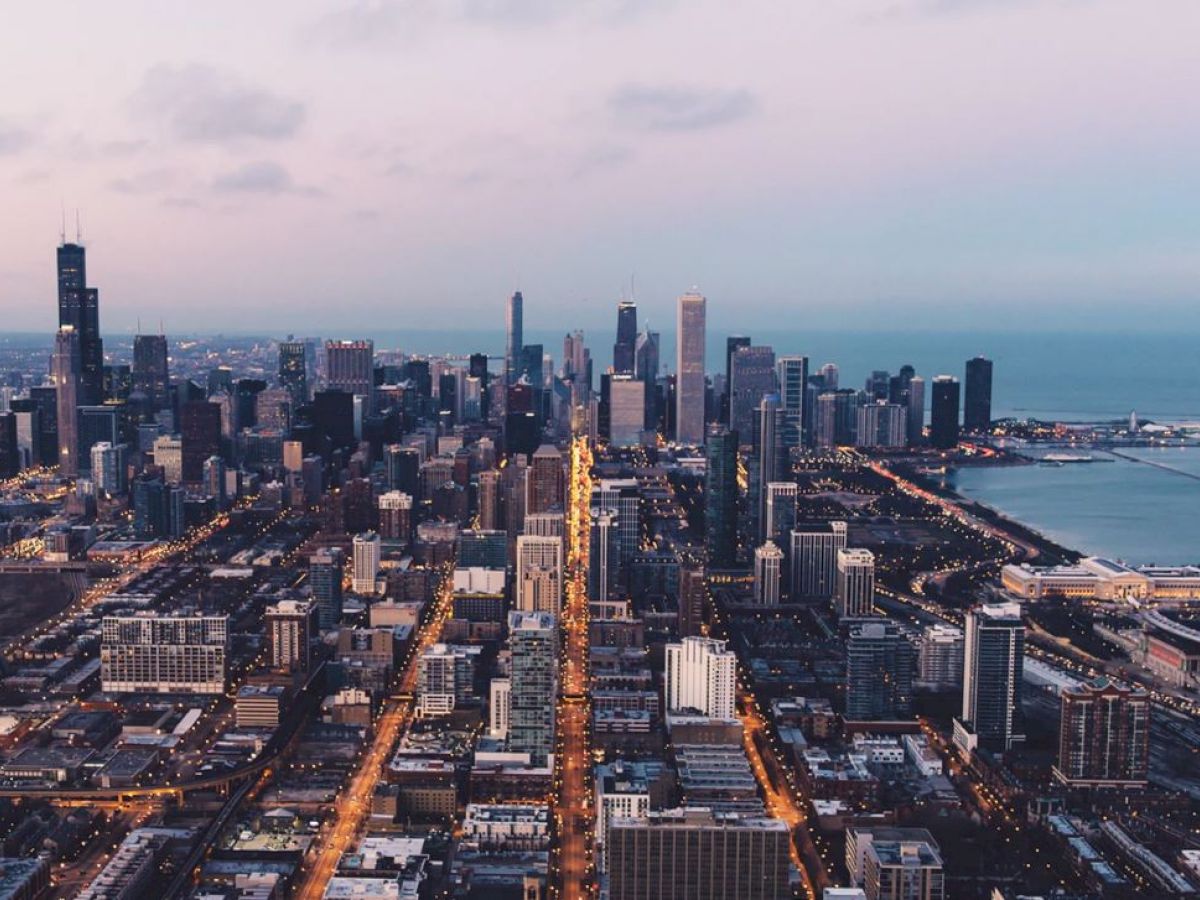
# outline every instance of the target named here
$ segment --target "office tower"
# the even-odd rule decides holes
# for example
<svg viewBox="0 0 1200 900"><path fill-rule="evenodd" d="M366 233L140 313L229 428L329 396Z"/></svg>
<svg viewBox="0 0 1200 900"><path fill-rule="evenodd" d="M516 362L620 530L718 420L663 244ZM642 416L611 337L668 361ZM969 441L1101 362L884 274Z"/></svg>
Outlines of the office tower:
<svg viewBox="0 0 1200 900"><path fill-rule="evenodd" d="M126 364L104 364L103 369L103 375L102 394L106 402L128 402L133 390L133 383L131 367Z"/></svg>
<svg viewBox="0 0 1200 900"><path fill-rule="evenodd" d="M527 612L547 612L557 615L561 608L561 597L563 585L563 540L559 537L524 535L517 536L516 544L515 593L514 601L516 609Z"/></svg>
<svg viewBox="0 0 1200 900"><path fill-rule="evenodd" d="M87 286L85 248L79 243L68 243L64 240L57 249L59 329L71 328L77 336L78 348L78 405L96 405L103 402L103 352L98 313L98 290Z"/></svg>
<svg viewBox="0 0 1200 900"><path fill-rule="evenodd" d="M806 420L806 408L808 376L808 358L803 356L784 356L776 360L776 378L783 414L782 445L786 451L803 446L808 442L803 428Z"/></svg>
<svg viewBox="0 0 1200 900"><path fill-rule="evenodd" d="M419 487L419 473L421 462L420 454L415 448L402 446L398 444L390 444L384 448L384 463L386 475L386 482L389 490L398 490L411 495L417 495Z"/></svg>
<svg viewBox="0 0 1200 900"><path fill-rule="evenodd" d="M30 399L12 400L11 411L11 437L5 438L4 449L0 451L0 458L6 453L10 454L6 468L4 462L0 461L0 468L12 473L4 477L11 477L21 471L40 466L41 441L40 410Z"/></svg>
<svg viewBox="0 0 1200 900"><path fill-rule="evenodd" d="M944 686L961 686L964 655L964 635L962 629L951 625L936 624L925 627L918 642L917 680L925 684Z"/></svg>
<svg viewBox="0 0 1200 900"><path fill-rule="evenodd" d="M254 420L258 428L278 432L284 437L288 434L291 427L293 406L295 402L291 393L284 388L267 388L257 393L254 399Z"/></svg>
<svg viewBox="0 0 1200 900"><path fill-rule="evenodd" d="M1061 713L1058 761L1052 772L1059 781L1073 787L1106 788L1142 787L1147 783L1149 766L1150 698L1146 691L1140 688L1123 686L1103 677L1090 682L1064 688L1061 693Z"/></svg>
<svg viewBox="0 0 1200 900"><path fill-rule="evenodd" d="M491 679L489 687L489 721L488 736L496 740L508 741L511 718L511 705L512 695L510 677L498 677Z"/></svg>
<svg viewBox="0 0 1200 900"><path fill-rule="evenodd" d="M202 489L205 496L215 499L218 509L224 509L227 504L226 466L220 456L212 456L204 462L202 473Z"/></svg>
<svg viewBox="0 0 1200 900"><path fill-rule="evenodd" d="M794 482L771 482L765 485L764 496L764 539L780 544L788 540L791 532L795 526L798 494L798 485Z"/></svg>
<svg viewBox="0 0 1200 900"><path fill-rule="evenodd" d="M328 440L331 449L351 450L357 443L355 417L355 395L341 390L325 390L315 392L312 405L312 422L318 434Z"/></svg>
<svg viewBox="0 0 1200 900"><path fill-rule="evenodd" d="M127 410L124 404L105 404L97 406L81 406L77 408L79 466L86 471L91 462L91 449L96 443L105 442L114 444L121 443L124 435L128 433L127 418Z"/></svg>
<svg viewBox="0 0 1200 900"><path fill-rule="evenodd" d="M61 474L68 476L78 475L81 467L78 427L78 410L81 398L81 366L79 334L72 326L63 326L57 331L54 354L52 358L51 373L56 389L57 454L56 463ZM82 266L82 247L79 262Z"/></svg>
<svg viewBox="0 0 1200 900"><path fill-rule="evenodd" d="M781 576L783 553L775 543L769 540L757 548L754 555L754 584L755 602L760 605L777 606L780 601Z"/></svg>
<svg viewBox="0 0 1200 900"><path fill-rule="evenodd" d="M226 685L229 646L228 616L182 615L141 614L108 616L102 619L100 658L102 691L109 692L224 694Z"/></svg>
<svg viewBox="0 0 1200 900"><path fill-rule="evenodd" d="M586 355L587 351L584 341L584 332L579 329L564 336L562 363L562 376L564 380L582 380L587 378L587 362Z"/></svg>
<svg viewBox="0 0 1200 900"><path fill-rule="evenodd" d="M484 568L502 570L507 567L507 534L502 530L485 530L467 529L459 532L456 548L455 561L457 569Z"/></svg>
<svg viewBox="0 0 1200 900"><path fill-rule="evenodd" d="M677 299L676 344L676 390L675 439L677 443L696 445L704 442L705 408L705 373L706 299L697 292L687 292Z"/></svg>
<svg viewBox="0 0 1200 900"><path fill-rule="evenodd" d="M834 602L836 610L840 618L872 616L874 610L874 572L875 564L874 555L868 550L856 548L838 550L836 556L836 576Z"/></svg>
<svg viewBox="0 0 1200 900"><path fill-rule="evenodd" d="M647 431L653 432L658 429L662 414L660 398L661 393L658 381L660 366L660 333L647 328L638 336L635 348L635 376L645 384L645 414L644 423Z"/></svg>
<svg viewBox="0 0 1200 900"><path fill-rule="evenodd" d="M886 370L874 370L866 380L864 387L864 392L868 401L875 402L888 399L890 379L890 373Z"/></svg>
<svg viewBox="0 0 1200 900"><path fill-rule="evenodd" d="M930 429L930 443L937 449L952 449L957 445L959 436L959 383L956 378L946 375L939 375L933 378Z"/></svg>
<svg viewBox="0 0 1200 900"><path fill-rule="evenodd" d="M679 572L678 603L678 630L681 637L700 636L703 628L708 592L705 570L701 564L692 560L681 561Z"/></svg>
<svg viewBox="0 0 1200 900"><path fill-rule="evenodd" d="M278 353L277 375L280 386L289 392L296 407L308 402L309 393L308 386L307 346L304 341L287 340L279 342Z"/></svg>
<svg viewBox="0 0 1200 900"><path fill-rule="evenodd" d="M884 401L878 401L857 407L857 423L855 431L855 446L890 449L901 448L908 444L907 411L905 406Z"/></svg>
<svg viewBox="0 0 1200 900"><path fill-rule="evenodd" d="M792 571L790 596L794 600L825 600L834 597L837 581L837 555L847 545L847 524L843 521L799 523L791 533L791 563Z"/></svg>
<svg viewBox="0 0 1200 900"><path fill-rule="evenodd" d="M519 376L520 366L523 347L523 298L520 291L515 291L508 300L506 310L506 327L505 380L508 385L515 382Z"/></svg>
<svg viewBox="0 0 1200 900"><path fill-rule="evenodd" d="M167 340L164 335L147 335L139 334L134 337L132 371L132 390L142 394L149 409L156 412L169 406L169 390L168 351Z"/></svg>
<svg viewBox="0 0 1200 900"><path fill-rule="evenodd" d="M371 340L336 341L332 340L326 342L326 381L328 389L366 397L368 410L373 410L374 390L374 346Z"/></svg>
<svg viewBox="0 0 1200 900"><path fill-rule="evenodd" d="M783 463L784 450L782 446L782 413L778 394L772 393L761 397L757 412L758 426L755 431L756 475L753 481L754 494L757 505L755 523L756 535L764 541L767 536L767 485L783 479L785 467Z"/></svg>
<svg viewBox="0 0 1200 900"><path fill-rule="evenodd" d="M967 612L965 627L962 721L955 726L955 740L968 751L977 743L986 749L1003 752L1023 739L1018 726L1023 692L1024 631L1019 603L1012 602L979 606Z"/></svg>
<svg viewBox="0 0 1200 900"><path fill-rule="evenodd" d="M511 693L508 750L529 753L534 765L544 766L554 751L558 660L558 632L555 616L548 612L515 611L510 613L508 621L511 656Z"/></svg>
<svg viewBox="0 0 1200 900"><path fill-rule="evenodd" d="M817 396L814 417L814 444L819 447L847 446L853 444L856 419L857 392L847 389L839 391L826 391Z"/></svg>
<svg viewBox="0 0 1200 900"><path fill-rule="evenodd" d="M167 482L177 484L182 481L182 440L178 437L166 435L161 435L154 440L152 454L153 464L163 469L164 477Z"/></svg>
<svg viewBox="0 0 1200 900"><path fill-rule="evenodd" d="M832 392L836 392L839 388L839 369L837 365L833 363L826 363L818 370L818 374L821 380L821 384L825 391Z"/></svg>
<svg viewBox="0 0 1200 900"><path fill-rule="evenodd" d="M601 479L593 489L591 505L596 508L617 511L617 538L620 563L623 568L628 567L641 544L641 493L636 479L630 478L620 479Z"/></svg>
<svg viewBox="0 0 1200 900"><path fill-rule="evenodd" d="M478 499L479 527L486 531L501 530L503 526L500 501L501 495L501 472L493 468L479 473L478 480Z"/></svg>
<svg viewBox="0 0 1200 900"><path fill-rule="evenodd" d="M233 394L234 381L232 369L227 366L221 366L209 370L206 379L206 397L211 398L221 394Z"/></svg>
<svg viewBox="0 0 1200 900"><path fill-rule="evenodd" d="M379 534L371 532L356 535L353 539L352 590L360 594L374 594L376 590L376 581L381 561L381 543Z"/></svg>
<svg viewBox="0 0 1200 900"><path fill-rule="evenodd" d="M125 445L106 442L98 442L91 447L91 477L96 490L111 495L124 494L126 487L125 464Z"/></svg>
<svg viewBox="0 0 1200 900"><path fill-rule="evenodd" d="M221 408L219 404L206 401L186 403L180 410L181 451L181 479L183 483L197 484L202 481L204 460L221 453Z"/></svg>
<svg viewBox="0 0 1200 900"><path fill-rule="evenodd" d="M344 553L338 548L322 548L309 557L309 580L312 596L317 608L317 618L319 627L322 631L337 627L342 615L342 591L344 564Z"/></svg>
<svg viewBox="0 0 1200 900"><path fill-rule="evenodd" d="M476 659L480 648L438 643L426 648L418 659L418 709L421 716L438 716L449 715L457 707L472 699Z"/></svg>
<svg viewBox="0 0 1200 900"><path fill-rule="evenodd" d="M528 536L565 538L565 515L561 512L535 513L526 515L523 531Z"/></svg>
<svg viewBox="0 0 1200 900"><path fill-rule="evenodd" d="M945 887L942 859L936 845L929 841L892 841L876 839L865 848L863 889L868 900L945 900Z"/></svg>
<svg viewBox="0 0 1200 900"><path fill-rule="evenodd" d="M729 391L731 382L732 359L734 354L741 348L751 347L751 338L743 335L734 335L726 337L724 380L720 403L718 422L728 423L730 414L730 395Z"/></svg>
<svg viewBox="0 0 1200 900"><path fill-rule="evenodd" d="M136 478L131 487L134 515L134 530L138 540L166 540L182 536L185 529L184 508L184 491L179 487L166 483L161 476L145 473Z"/></svg>
<svg viewBox="0 0 1200 900"><path fill-rule="evenodd" d="M664 812L649 811L644 818L615 817L610 820L605 838L605 859L609 877L609 900L695 900L787 900L792 897L790 882L789 830L786 823L778 819L719 816L707 808L681 808Z"/></svg>
<svg viewBox="0 0 1200 900"><path fill-rule="evenodd" d="M56 386L30 387L29 399L32 406L38 411L38 449L39 453L38 464L47 467L59 465L60 451L58 424L58 390ZM54 381L57 353L52 357L51 376Z"/></svg>
<svg viewBox="0 0 1200 900"><path fill-rule="evenodd" d="M909 444L914 446L922 443L925 419L925 380L918 376L914 376L909 380L906 418Z"/></svg>
<svg viewBox="0 0 1200 900"><path fill-rule="evenodd" d="M267 607L264 614L268 641L270 666L276 670L305 673L310 671L312 663L312 645L319 635L316 606L312 601L285 599Z"/></svg>
<svg viewBox="0 0 1200 900"><path fill-rule="evenodd" d="M732 355L729 386L730 406L728 427L738 434L739 442L744 445L750 445L753 441L756 413L764 395L775 393L775 352L770 346L750 346L738 348Z"/></svg>
<svg viewBox="0 0 1200 900"><path fill-rule="evenodd" d="M635 351L637 339L637 308L633 301L622 300L618 303L616 339L613 350L613 370L615 374L632 376L635 372Z"/></svg>
<svg viewBox="0 0 1200 900"><path fill-rule="evenodd" d="M736 683L736 655L727 649L724 641L700 637L688 636L680 642L666 645L666 683L665 696L667 711L692 709L712 718L731 719L735 717Z"/></svg>
<svg viewBox="0 0 1200 900"><path fill-rule="evenodd" d="M542 444L534 454L530 462L527 483L528 493L525 510L527 516L529 514L563 510L565 498L565 475L563 454L551 444Z"/></svg>
<svg viewBox="0 0 1200 900"><path fill-rule="evenodd" d="M602 601L608 599L616 584L616 578L620 565L617 532L617 516L615 511L594 509L591 513L589 540L589 551L587 571L588 599L592 601Z"/></svg>
<svg viewBox="0 0 1200 900"><path fill-rule="evenodd" d="M874 620L851 626L846 646L847 674L846 718L853 721L897 720L912 716L912 678L915 651L911 643L895 624L882 620Z"/></svg>
<svg viewBox="0 0 1200 900"><path fill-rule="evenodd" d="M737 549L737 435L725 429L715 426L710 432L706 448L705 501L705 545L709 568L729 568L735 564Z"/></svg>
<svg viewBox="0 0 1200 900"><path fill-rule="evenodd" d="M646 384L630 375L613 375L609 381L609 441L611 445L619 447L642 444L646 417Z"/></svg>
<svg viewBox="0 0 1200 900"><path fill-rule="evenodd" d="M411 495L398 491L389 491L380 495L377 500L379 519L379 535L386 540L407 543L411 537L413 500Z"/></svg>
<svg viewBox="0 0 1200 900"><path fill-rule="evenodd" d="M991 360L979 356L966 362L963 402L963 429L969 433L986 433L991 426L992 383L993 364Z"/></svg>

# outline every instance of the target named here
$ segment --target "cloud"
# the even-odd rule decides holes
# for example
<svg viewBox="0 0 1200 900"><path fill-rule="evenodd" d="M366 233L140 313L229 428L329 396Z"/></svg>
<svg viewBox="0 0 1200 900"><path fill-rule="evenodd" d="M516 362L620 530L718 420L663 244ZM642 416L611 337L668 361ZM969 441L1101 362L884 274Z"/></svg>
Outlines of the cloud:
<svg viewBox="0 0 1200 900"><path fill-rule="evenodd" d="M33 136L31 132L8 121L0 118L0 156L15 154L23 150L33 142Z"/></svg>
<svg viewBox="0 0 1200 900"><path fill-rule="evenodd" d="M156 65L147 71L140 86L131 99L132 108L138 115L158 121L170 135L184 141L218 143L243 139L279 140L294 136L304 122L306 111L303 103L244 83L234 76L202 64L178 66Z"/></svg>
<svg viewBox="0 0 1200 900"><path fill-rule="evenodd" d="M742 89L711 89L664 86L627 85L616 90L609 98L608 107L620 124L645 131L693 131L724 125L747 117L755 110L756 100L749 91Z"/></svg>
<svg viewBox="0 0 1200 900"><path fill-rule="evenodd" d="M586 149L579 155L571 172L572 177L579 178L598 172L618 168L630 162L635 156L634 150L626 146L613 144L600 144Z"/></svg>
<svg viewBox="0 0 1200 900"><path fill-rule="evenodd" d="M1028 8L1036 5L1048 7L1055 6L1062 7L1091 5L1095 0L891 0L886 6L865 16L865 20L912 19L960 16L994 11L1003 12Z"/></svg>
<svg viewBox="0 0 1200 900"><path fill-rule="evenodd" d="M167 168L158 168L144 171L128 176L115 179L109 183L110 189L119 193L131 195L141 195L158 193L171 187L176 183L178 174L176 170Z"/></svg>
<svg viewBox="0 0 1200 900"><path fill-rule="evenodd" d="M278 163L264 160L246 163L215 178L213 182L214 190L224 193L233 193L275 195L292 194L306 196L319 196L322 192L316 188L298 184L287 169Z"/></svg>

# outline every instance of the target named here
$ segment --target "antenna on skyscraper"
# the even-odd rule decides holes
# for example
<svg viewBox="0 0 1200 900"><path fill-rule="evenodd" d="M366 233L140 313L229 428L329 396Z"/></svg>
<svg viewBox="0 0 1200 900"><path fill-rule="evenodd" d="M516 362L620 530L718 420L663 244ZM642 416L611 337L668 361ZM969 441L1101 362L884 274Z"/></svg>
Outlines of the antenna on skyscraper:
<svg viewBox="0 0 1200 900"><path fill-rule="evenodd" d="M66 231L65 204L65 200L60 199L61 224L60 233L60 245L66 243L65 237Z"/></svg>
<svg viewBox="0 0 1200 900"><path fill-rule="evenodd" d="M82 245L82 232L80 214L78 207L76 210L76 243Z"/></svg>
<svg viewBox="0 0 1200 900"><path fill-rule="evenodd" d="M635 277L635 274L631 272L630 285L630 300L636 303Z"/></svg>
<svg viewBox="0 0 1200 900"><path fill-rule="evenodd" d="M137 320L137 335L141 335L140 318L138 315Z"/></svg>
<svg viewBox="0 0 1200 900"><path fill-rule="evenodd" d="M164 336L165 334L164 321L160 316L160 336Z"/></svg>

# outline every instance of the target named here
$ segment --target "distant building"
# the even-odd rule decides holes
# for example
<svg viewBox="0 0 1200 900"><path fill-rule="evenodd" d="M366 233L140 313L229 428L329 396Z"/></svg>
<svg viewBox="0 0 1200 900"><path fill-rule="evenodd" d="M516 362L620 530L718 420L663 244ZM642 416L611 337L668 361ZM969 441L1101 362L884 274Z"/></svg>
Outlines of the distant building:
<svg viewBox="0 0 1200 900"><path fill-rule="evenodd" d="M799 523L791 532L791 597L793 601L827 600L833 597L837 583L837 553L847 547L847 524L843 521Z"/></svg>
<svg viewBox="0 0 1200 900"><path fill-rule="evenodd" d="M907 411L904 406L883 401L861 405L857 410L857 421L855 435L855 445L860 447L888 449L903 448L908 442Z"/></svg>
<svg viewBox="0 0 1200 900"><path fill-rule="evenodd" d="M749 346L737 348L732 355L729 382L730 404L728 427L738 435L740 444L751 445L754 435L756 412L763 397L776 392L775 375L775 352L770 346Z"/></svg>
<svg viewBox="0 0 1200 900"><path fill-rule="evenodd" d="M836 576L834 597L835 607L840 618L873 616L874 606L874 576L875 562L874 555L868 550L856 548L838 550L835 558L836 566Z"/></svg>
<svg viewBox="0 0 1200 900"><path fill-rule="evenodd" d="M725 429L715 427L710 431L706 448L705 493L705 543L709 568L729 568L735 564L737 551L737 500L738 494L737 449L738 439L736 434Z"/></svg>
<svg viewBox="0 0 1200 900"><path fill-rule="evenodd" d="M933 379L931 413L930 442L937 449L952 449L957 445L959 438L959 412L960 392L958 379L947 375L938 375Z"/></svg>
<svg viewBox="0 0 1200 900"><path fill-rule="evenodd" d="M777 606L780 601L781 574L783 559L783 553L773 542L769 541L755 549L754 570L754 580L755 602L760 605Z"/></svg>
<svg viewBox="0 0 1200 900"><path fill-rule="evenodd" d="M984 433L989 430L991 422L993 362L989 359L979 356L967 361L965 367L965 375L963 413L963 429L969 433Z"/></svg>
<svg viewBox="0 0 1200 900"><path fill-rule="evenodd" d="M645 431L646 405L646 384L630 375L613 375L608 383L609 397L609 441L611 445L619 447L642 444Z"/></svg>
<svg viewBox="0 0 1200 900"><path fill-rule="evenodd" d="M1058 762L1053 771L1057 780L1074 787L1130 788L1144 786L1148 780L1150 723L1151 709L1149 695L1142 689L1122 686L1104 678L1062 691Z"/></svg>
<svg viewBox="0 0 1200 900"><path fill-rule="evenodd" d="M561 537L520 535L517 539L514 600L516 609L528 612L547 612L557 615L561 608L563 581L563 541Z"/></svg>
<svg viewBox="0 0 1200 900"><path fill-rule="evenodd" d="M711 718L730 719L735 716L736 682L736 655L727 649L724 641L700 637L686 637L679 643L666 645L666 711L693 709Z"/></svg>
<svg viewBox="0 0 1200 900"><path fill-rule="evenodd" d="M353 552L352 591L361 594L375 594L378 575L381 563L381 541L378 533L368 532L354 536L352 544Z"/></svg>
<svg viewBox="0 0 1200 900"><path fill-rule="evenodd" d="M706 299L698 293L690 292L678 297L677 304L676 340L675 438L677 443L696 445L703 443L705 436L705 352L706 330Z"/></svg>
<svg viewBox="0 0 1200 900"><path fill-rule="evenodd" d="M776 378L783 414L782 445L785 451L808 444L804 425L808 419L807 410L808 358L803 356L784 356L776 360Z"/></svg>
<svg viewBox="0 0 1200 900"><path fill-rule="evenodd" d="M319 627L323 630L335 628L340 621L342 613L343 593L344 553L338 548L326 548L319 550L309 557L309 581L313 599L317 606Z"/></svg>
<svg viewBox="0 0 1200 900"><path fill-rule="evenodd" d="M309 390L307 368L307 347L305 342L289 340L279 342L278 357L278 380L281 387L287 390L296 406L306 403L309 398Z"/></svg>
<svg viewBox="0 0 1200 900"><path fill-rule="evenodd" d="M374 346L371 340L329 340L325 344L326 356L327 388L332 391L343 391L350 394L368 397L368 410L373 406L374 392Z"/></svg>

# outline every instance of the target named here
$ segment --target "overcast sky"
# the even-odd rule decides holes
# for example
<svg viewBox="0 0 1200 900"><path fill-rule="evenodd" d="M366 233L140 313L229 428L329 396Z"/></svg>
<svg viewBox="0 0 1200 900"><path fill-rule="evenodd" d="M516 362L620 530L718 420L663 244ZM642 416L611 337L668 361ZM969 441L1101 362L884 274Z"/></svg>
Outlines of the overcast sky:
<svg viewBox="0 0 1200 900"><path fill-rule="evenodd" d="M53 254L64 204L71 234L78 206L106 333L163 317L168 331L242 329L350 334L370 328L502 326L504 296L520 283L528 328L613 327L614 303L635 272L637 300L653 323L670 328L673 297L695 284L709 297L710 323L727 328L1200 327L1200 6L1193 0L437 0L327 4L313 0L9 4L0 20L0 330L51 330L55 325Z"/></svg>

